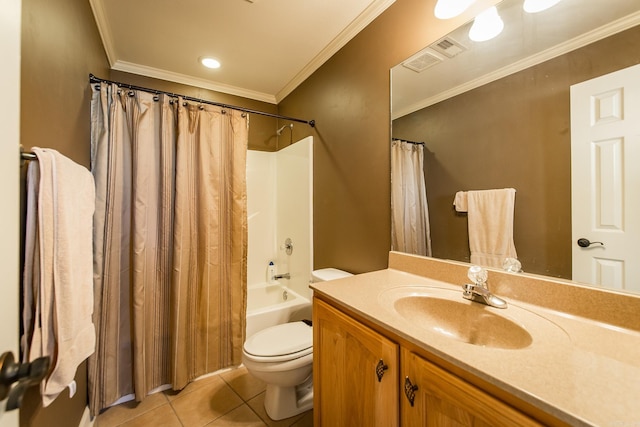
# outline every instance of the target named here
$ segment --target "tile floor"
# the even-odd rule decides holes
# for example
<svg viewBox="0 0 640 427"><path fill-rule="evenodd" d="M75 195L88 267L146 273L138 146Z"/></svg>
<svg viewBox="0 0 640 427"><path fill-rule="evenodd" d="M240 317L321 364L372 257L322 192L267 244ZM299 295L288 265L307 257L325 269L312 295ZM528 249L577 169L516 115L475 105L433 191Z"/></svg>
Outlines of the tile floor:
<svg viewBox="0 0 640 427"><path fill-rule="evenodd" d="M161 392L148 396L142 403L128 402L107 409L96 418L94 427L130 427L151 426L184 427L220 426L251 427L265 426L274 427L313 427L313 411L308 411L295 417L279 421L273 421L267 415L264 409L265 384L251 376L243 366L233 370L199 380L190 384L178 393L170 391Z"/></svg>

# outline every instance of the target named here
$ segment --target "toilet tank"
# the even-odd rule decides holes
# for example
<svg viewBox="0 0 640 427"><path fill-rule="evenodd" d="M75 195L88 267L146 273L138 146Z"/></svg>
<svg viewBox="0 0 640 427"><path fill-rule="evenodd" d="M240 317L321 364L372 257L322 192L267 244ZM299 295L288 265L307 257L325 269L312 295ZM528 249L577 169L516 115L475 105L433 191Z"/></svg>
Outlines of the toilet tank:
<svg viewBox="0 0 640 427"><path fill-rule="evenodd" d="M348 277L354 275L348 272L334 268L324 268L322 269L314 270L312 273L312 280L315 284L315 282L320 282L338 279Z"/></svg>
<svg viewBox="0 0 640 427"><path fill-rule="evenodd" d="M328 281L348 277L354 275L350 273L342 270L334 268L325 268L312 271L311 278L312 283ZM311 313L306 313L305 311L304 316L293 320L310 319L311 317ZM311 299L313 296L313 291L311 288L310 291Z"/></svg>

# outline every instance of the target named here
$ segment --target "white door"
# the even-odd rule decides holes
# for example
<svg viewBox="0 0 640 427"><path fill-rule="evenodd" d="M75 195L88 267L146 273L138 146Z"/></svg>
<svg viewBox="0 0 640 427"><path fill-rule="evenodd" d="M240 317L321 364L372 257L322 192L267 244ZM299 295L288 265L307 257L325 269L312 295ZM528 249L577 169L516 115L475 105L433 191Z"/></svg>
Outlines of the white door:
<svg viewBox="0 0 640 427"><path fill-rule="evenodd" d="M20 106L20 46L21 0L3 0L0 12L0 57L2 61L0 68L0 92L3 98L0 104L0 199L2 203L0 210L0 352L11 351L18 360L19 324L19 220L19 116ZM18 411L3 413L6 400L0 404L0 424L4 427L18 427Z"/></svg>
<svg viewBox="0 0 640 427"><path fill-rule="evenodd" d="M571 136L572 192L573 280L626 291L640 292L640 195L640 64L571 87ZM581 248L577 239L586 239L591 242L591 246ZM587 242L580 241L585 247Z"/></svg>

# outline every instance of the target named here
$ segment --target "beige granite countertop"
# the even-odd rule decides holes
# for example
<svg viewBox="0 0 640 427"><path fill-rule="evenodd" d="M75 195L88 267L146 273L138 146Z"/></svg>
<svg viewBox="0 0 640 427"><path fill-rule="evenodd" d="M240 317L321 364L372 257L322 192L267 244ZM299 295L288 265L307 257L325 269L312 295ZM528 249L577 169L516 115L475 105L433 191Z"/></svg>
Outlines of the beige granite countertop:
<svg viewBox="0 0 640 427"><path fill-rule="evenodd" d="M430 278L428 273L414 274L394 268L357 275L349 278L312 284L315 293L340 304L389 332L449 362L572 425L587 425L621 427L640 427L640 331L618 325L626 323L618 319L613 324L603 321L601 316L594 319L578 315L560 310L557 304L552 307L534 304L495 292L510 304L506 310L487 308L524 326L533 338L532 344L522 349L501 349L478 346L455 340L430 330L417 322L409 320L395 312L386 296L391 288L411 286L438 288L447 292L459 292L461 301L471 304L477 304L462 299L461 282L450 282ZM408 259L393 252L390 256L390 267L400 267L404 270L420 270L420 266L404 268L405 263L431 263L426 270L450 267L432 259L426 261L414 256ZM491 291L492 276L499 273L490 271L488 283ZM631 305L637 304L640 299L631 297ZM630 319L628 324L635 325L636 319ZM512 276L512 281L517 282L518 276ZM535 284L530 293L536 294ZM640 317L640 312L636 311L634 317ZM452 270L461 270L454 265Z"/></svg>

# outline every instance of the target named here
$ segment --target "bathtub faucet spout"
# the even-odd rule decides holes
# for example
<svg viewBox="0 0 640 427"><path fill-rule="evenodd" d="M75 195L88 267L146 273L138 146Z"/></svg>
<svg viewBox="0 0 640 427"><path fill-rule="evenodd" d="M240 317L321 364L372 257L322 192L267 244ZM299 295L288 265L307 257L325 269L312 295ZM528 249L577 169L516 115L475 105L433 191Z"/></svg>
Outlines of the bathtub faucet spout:
<svg viewBox="0 0 640 427"><path fill-rule="evenodd" d="M277 280L282 278L286 279L290 279L290 275L289 273L286 273L282 274L278 274L274 275L274 279Z"/></svg>

